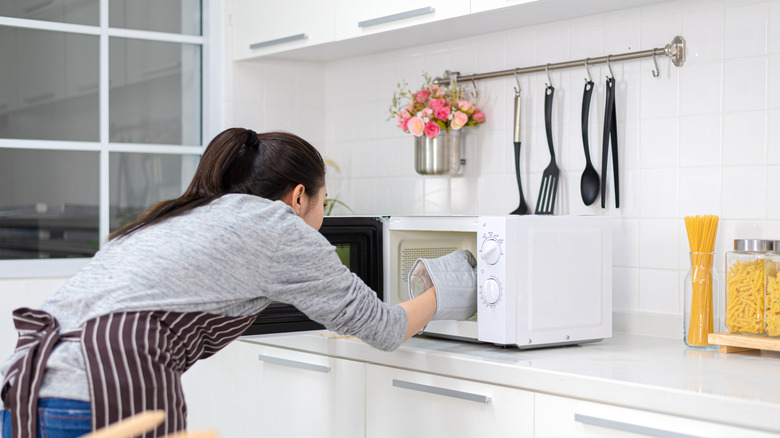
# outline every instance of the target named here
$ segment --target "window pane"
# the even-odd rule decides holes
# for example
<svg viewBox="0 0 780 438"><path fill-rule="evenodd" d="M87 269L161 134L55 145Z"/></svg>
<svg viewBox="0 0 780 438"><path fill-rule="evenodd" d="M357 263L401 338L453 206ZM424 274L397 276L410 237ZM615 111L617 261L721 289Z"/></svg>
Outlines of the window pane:
<svg viewBox="0 0 780 438"><path fill-rule="evenodd" d="M98 249L99 153L93 152L9 149L0 148L0 259L15 259L91 257Z"/></svg>
<svg viewBox="0 0 780 438"><path fill-rule="evenodd" d="M0 15L9 17L61 22L74 24L91 25L99 25L99 0L0 0Z"/></svg>
<svg viewBox="0 0 780 438"><path fill-rule="evenodd" d="M194 35L201 35L201 0L110 0L109 9L110 18L108 26L112 27Z"/></svg>
<svg viewBox="0 0 780 438"><path fill-rule="evenodd" d="M99 99L98 95L99 75L99 36L86 35L5 27L0 26L0 76L4 79L0 91L0 138L84 141L99 141Z"/></svg>
<svg viewBox="0 0 780 438"><path fill-rule="evenodd" d="M110 83L109 134L111 142L192 145L201 145L201 47L197 45L118 38L111 38L109 46L110 58Z"/></svg>
<svg viewBox="0 0 780 438"><path fill-rule="evenodd" d="M197 167L200 157L196 155L180 155L129 153L110 153L110 193L111 233L135 219L149 207L161 201L175 198L180 196L188 186Z"/></svg>

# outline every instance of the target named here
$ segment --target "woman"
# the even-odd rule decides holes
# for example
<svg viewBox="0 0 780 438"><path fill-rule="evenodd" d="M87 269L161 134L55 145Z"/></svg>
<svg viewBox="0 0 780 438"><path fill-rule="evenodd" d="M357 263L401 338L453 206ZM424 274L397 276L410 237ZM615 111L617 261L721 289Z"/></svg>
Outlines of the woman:
<svg viewBox="0 0 780 438"><path fill-rule="evenodd" d="M157 204L139 218L115 232L88 265L43 303L40 310L18 309L13 315L20 337L15 354L2 366L3 438L43 436L54 437L78 436L151 408L166 410L166 421L150 436L161 436L186 428L186 409L179 376L199 359L210 356L240 335L272 300L292 304L314 320L339 333L353 335L381 350L392 350L423 328L439 310L451 318L452 303L465 293L455 286L451 297L446 297L447 284L437 285L433 267L415 270L414 284L424 288L417 297L398 306L388 306L341 263L331 244L319 232L326 195L324 162L315 148L295 135L277 132L259 134L247 129L233 128L218 134L208 146L189 187L181 197ZM455 254L449 268L473 274L473 257ZM466 302L474 301L475 286L469 281ZM435 285L439 286L439 305Z"/></svg>

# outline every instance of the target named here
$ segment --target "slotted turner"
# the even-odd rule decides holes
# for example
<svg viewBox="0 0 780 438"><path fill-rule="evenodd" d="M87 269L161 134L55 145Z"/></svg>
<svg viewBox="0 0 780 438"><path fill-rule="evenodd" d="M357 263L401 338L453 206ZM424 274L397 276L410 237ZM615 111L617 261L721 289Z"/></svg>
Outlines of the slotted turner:
<svg viewBox="0 0 780 438"><path fill-rule="evenodd" d="M553 214L557 192L559 175L560 171L556 163L553 144L551 123L554 88L552 85L548 85L545 91L545 126L548 146L551 158L550 163L544 171L542 177L539 193L535 210L535 214Z"/></svg>

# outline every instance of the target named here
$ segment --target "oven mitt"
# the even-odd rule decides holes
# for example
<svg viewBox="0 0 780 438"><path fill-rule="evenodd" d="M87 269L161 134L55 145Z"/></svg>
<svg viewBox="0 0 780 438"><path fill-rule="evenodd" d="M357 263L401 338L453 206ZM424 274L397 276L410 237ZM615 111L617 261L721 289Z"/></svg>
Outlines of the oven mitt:
<svg viewBox="0 0 780 438"><path fill-rule="evenodd" d="M469 251L459 250L437 258L431 259L419 258L413 265L409 275L409 295L411 299L426 291L431 287L435 287L437 300L437 308L432 320L466 320L477 312L477 284L476 261L473 255Z"/></svg>

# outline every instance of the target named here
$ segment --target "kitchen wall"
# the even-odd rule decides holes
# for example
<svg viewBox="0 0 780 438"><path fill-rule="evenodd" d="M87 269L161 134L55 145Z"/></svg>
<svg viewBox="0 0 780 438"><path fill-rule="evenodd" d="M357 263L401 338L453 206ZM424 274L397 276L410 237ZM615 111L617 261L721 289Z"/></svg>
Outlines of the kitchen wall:
<svg viewBox="0 0 780 438"><path fill-rule="evenodd" d="M718 214L720 221L717 244L720 260L735 238L780 238L780 203L773 192L780 179L780 1L681 0L426 45L325 63L273 60L233 64L227 101L228 123L262 130L283 129L298 133L315 145L341 168L329 170L328 191L360 214L507 214L517 206L518 196L513 168L512 123L514 77L487 80L476 83L487 123L467 131L465 176L457 177L424 177L414 173L413 138L385 119L396 84L404 79L414 88L422 82L422 70L438 77L447 69L471 74L662 47L681 34L689 44L685 66L678 68L664 57L659 57L660 77L652 77L652 59L612 63L616 80L620 178L620 208L614 207L613 183L608 185L606 210L598 202L588 208L580 200L579 181L585 163L579 126L585 67L550 72L555 91L553 137L562 177L555 214L594 214L614 217L614 302L616 329L680 337L683 283L688 264L688 246L682 216L696 214ZM545 73L521 75L523 144L521 161L524 192L530 206L535 204L542 172L549 161L543 121ZM592 159L600 171L606 65L590 67L597 85L592 99L589 126Z"/></svg>

